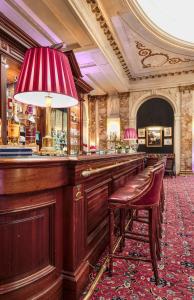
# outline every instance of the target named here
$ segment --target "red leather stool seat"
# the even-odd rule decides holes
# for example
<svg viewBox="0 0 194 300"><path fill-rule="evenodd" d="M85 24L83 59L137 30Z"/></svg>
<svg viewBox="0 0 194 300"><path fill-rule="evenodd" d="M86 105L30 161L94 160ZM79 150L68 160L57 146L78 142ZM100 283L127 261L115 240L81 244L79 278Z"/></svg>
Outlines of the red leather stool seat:
<svg viewBox="0 0 194 300"><path fill-rule="evenodd" d="M136 260L138 259L130 256L117 255L113 254L113 244L114 222L114 210L118 208L120 209L121 220L120 223L120 249L121 251L125 244L125 238L133 239L149 243L150 249L150 259L144 258L137 258L141 260L153 263L152 264L156 282L156 284L159 284L159 279L157 265L157 258L160 259L160 246L158 237L159 219L159 206L161 195L162 183L164 172L164 164L160 164L155 168L151 169L149 176L142 175L137 175L134 180L129 180L125 186L119 189L114 193L113 193L109 199L109 258L110 256L109 269L110 275L112 275L113 267L113 258L115 257L118 259L127 259ZM143 210L148 211L148 219L147 223L149 227L148 235L133 232L133 230L126 232L125 227L125 212L127 209L132 210Z"/></svg>

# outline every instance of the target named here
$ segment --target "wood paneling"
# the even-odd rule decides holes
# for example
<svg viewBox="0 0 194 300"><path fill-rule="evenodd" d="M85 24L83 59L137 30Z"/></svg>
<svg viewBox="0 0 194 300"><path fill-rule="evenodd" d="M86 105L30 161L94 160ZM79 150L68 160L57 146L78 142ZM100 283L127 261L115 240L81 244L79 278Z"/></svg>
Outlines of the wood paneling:
<svg viewBox="0 0 194 300"><path fill-rule="evenodd" d="M55 188L67 184L67 169L63 166L59 165L51 166L44 165L42 166L36 165L34 166L18 166L17 168L9 167L5 169L0 169L0 194L14 194L22 192L22 193L27 192L31 192L41 190Z"/></svg>
<svg viewBox="0 0 194 300"><path fill-rule="evenodd" d="M99 225L107 215L108 205L108 186L107 182L102 182L104 183L99 184L91 189L85 191L85 198L87 205L87 231L88 237L92 231L99 226Z"/></svg>
<svg viewBox="0 0 194 300"><path fill-rule="evenodd" d="M107 199L111 192L128 178L134 174L142 167L143 154L136 155L121 155L84 157L68 159L69 158L5 159L0 160L0 252L0 300L39 299L60 300L58 299L78 300L82 291L89 279L89 265L95 263L107 244L108 234L108 214ZM83 177L81 172L90 168L94 169L114 165L113 169L100 172L88 177ZM119 162L128 162L120 167Z"/></svg>
<svg viewBox="0 0 194 300"><path fill-rule="evenodd" d="M9 282L9 279L13 277L17 280L29 275L53 263L53 254L50 250L49 244L53 244L53 238L49 231L49 227L53 227L50 208L41 208L36 210L26 211L22 213L14 213L4 214L0 216L0 233L2 245L0 249L0 257L5 258L0 261L0 281Z"/></svg>

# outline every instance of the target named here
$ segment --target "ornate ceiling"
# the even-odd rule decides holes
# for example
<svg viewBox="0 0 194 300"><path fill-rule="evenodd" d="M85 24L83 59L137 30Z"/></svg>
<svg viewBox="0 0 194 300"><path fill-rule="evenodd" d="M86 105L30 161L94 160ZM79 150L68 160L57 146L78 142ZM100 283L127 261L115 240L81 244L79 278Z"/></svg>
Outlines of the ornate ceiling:
<svg viewBox="0 0 194 300"><path fill-rule="evenodd" d="M0 9L3 14L23 30L41 45L45 46L57 43L63 42L67 50L73 49L75 53L82 73L84 78L94 89L92 94L101 94L119 92L123 92L154 87L190 84L194 84L194 45L183 42L166 34L151 23L140 8L136 0L131 0L41 0L37 1L27 0L1 0L1 5Z"/></svg>

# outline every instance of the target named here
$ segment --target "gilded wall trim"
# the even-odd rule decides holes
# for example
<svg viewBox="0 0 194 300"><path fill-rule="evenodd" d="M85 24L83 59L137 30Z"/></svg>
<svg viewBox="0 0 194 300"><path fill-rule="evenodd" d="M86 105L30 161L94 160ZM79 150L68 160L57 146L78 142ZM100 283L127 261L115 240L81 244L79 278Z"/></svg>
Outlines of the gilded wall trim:
<svg viewBox="0 0 194 300"><path fill-rule="evenodd" d="M118 93L119 100L120 99L128 99L130 95L130 92L120 92L122 93Z"/></svg>
<svg viewBox="0 0 194 300"><path fill-rule="evenodd" d="M191 85L181 86L179 87L179 91L185 93L185 91L191 92L190 91L194 90L194 84Z"/></svg>
<svg viewBox="0 0 194 300"><path fill-rule="evenodd" d="M105 95L88 95L88 99L89 101L102 100L106 100L108 96L108 94L103 94Z"/></svg>

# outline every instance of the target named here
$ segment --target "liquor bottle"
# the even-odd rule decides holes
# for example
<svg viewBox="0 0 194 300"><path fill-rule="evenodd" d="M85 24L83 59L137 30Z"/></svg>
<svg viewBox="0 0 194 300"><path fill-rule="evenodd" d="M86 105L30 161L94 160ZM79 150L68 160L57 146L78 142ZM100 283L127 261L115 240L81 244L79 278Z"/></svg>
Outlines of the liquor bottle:
<svg viewBox="0 0 194 300"><path fill-rule="evenodd" d="M28 115L28 119L27 120L25 130L25 137L26 145L36 145L36 123L33 114L33 107L32 105L28 105L27 111Z"/></svg>
<svg viewBox="0 0 194 300"><path fill-rule="evenodd" d="M17 116L17 104L15 103L13 103L12 112L11 118L8 121L8 144L13 145L17 145L19 144L20 130L20 125L19 118Z"/></svg>
<svg viewBox="0 0 194 300"><path fill-rule="evenodd" d="M1 118L0 121L0 146L2 143L2 139L1 132L2 128L1 130L2 125Z"/></svg>

